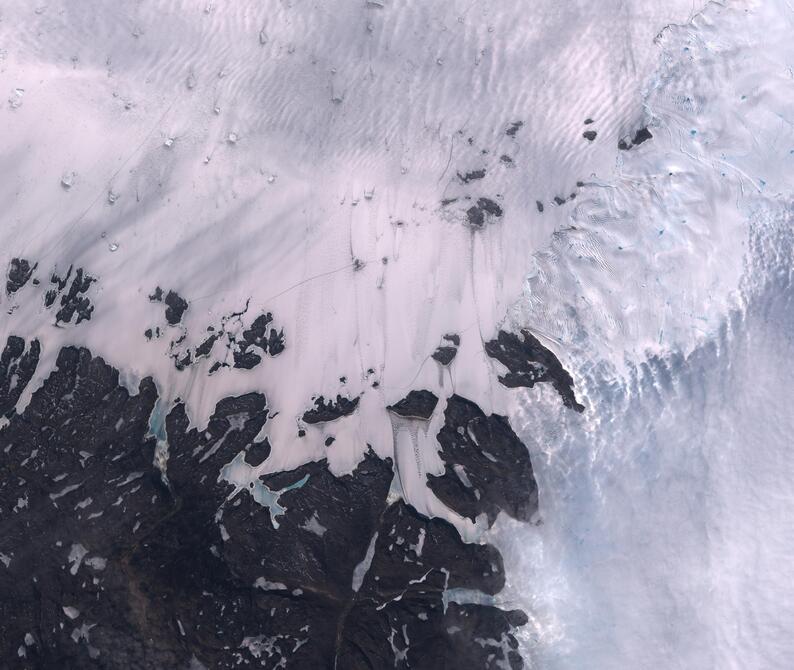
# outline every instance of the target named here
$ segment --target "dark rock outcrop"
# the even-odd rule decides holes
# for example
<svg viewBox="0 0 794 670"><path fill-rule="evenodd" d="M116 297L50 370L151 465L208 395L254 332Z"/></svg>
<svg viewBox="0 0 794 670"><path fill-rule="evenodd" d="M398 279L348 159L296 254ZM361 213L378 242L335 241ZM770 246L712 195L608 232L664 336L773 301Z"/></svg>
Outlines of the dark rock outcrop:
<svg viewBox="0 0 794 670"><path fill-rule="evenodd" d="M180 323L185 312L188 308L188 302L173 290L169 290L164 299L166 306L165 314L166 320L170 325L176 325Z"/></svg>
<svg viewBox="0 0 794 670"><path fill-rule="evenodd" d="M477 180L483 179L486 174L486 169L478 169L463 173L458 172L457 175L460 180L463 184L467 184L472 181Z"/></svg>
<svg viewBox="0 0 794 670"><path fill-rule="evenodd" d="M165 315L167 323L173 326L178 325L181 321L185 311L189 308L188 302L176 292L170 289L166 294L160 286L157 286L152 294L148 295L151 302L164 302L166 306Z"/></svg>
<svg viewBox="0 0 794 670"><path fill-rule="evenodd" d="M402 502L387 504L393 466L370 451L349 476L333 477L323 460L296 469L252 478L249 486L233 485L224 473L231 462L246 473L269 456L269 444L255 441L269 414L265 397L255 392L219 401L205 429L192 427L180 400L164 417L153 380L143 379L133 396L119 382L119 373L86 349L62 348L55 367L20 416L14 413L0 434L0 656L7 668L235 668L248 665L299 668L447 668L522 667L513 630L527 621L521 612L454 602L454 588L496 594L505 582L500 553L492 546L464 543L452 525L423 517ZM14 338L0 359L6 371L25 356ZM153 466L157 440L155 432L169 449L165 474Z"/></svg>
<svg viewBox="0 0 794 670"><path fill-rule="evenodd" d="M503 211L500 205L490 198L479 197L475 205L471 206L466 212L468 224L476 228L482 228L487 220L491 220L503 217Z"/></svg>
<svg viewBox="0 0 794 670"><path fill-rule="evenodd" d="M276 329L271 312L263 312L252 321L248 327L244 327L244 318L250 309L247 302L243 310L222 316L219 323L207 326L197 344L191 341L190 333L184 328L181 336L169 345L169 355L178 371L183 370L208 358L212 360L209 366L209 375L222 368L252 369L261 363L265 354L274 357L285 350L285 337L283 329ZM159 286L148 298L153 302L165 302L167 306L165 311L166 321L173 326L179 325L190 304L172 290L165 294ZM156 331L159 337L160 329L147 329L144 334L150 341ZM224 347L215 345L220 341Z"/></svg>
<svg viewBox="0 0 794 670"><path fill-rule="evenodd" d="M95 278L90 275L81 268L77 268L72 278L73 266L70 266L66 274L62 277L53 272L49 283L54 286L45 293L44 303L47 308L53 306L60 296L60 307L56 314L56 325L62 323L70 323L76 315L75 325L85 320L90 320L94 309L90 299L87 294L92 284L96 282ZM71 280L68 290L64 290Z"/></svg>
<svg viewBox="0 0 794 670"><path fill-rule="evenodd" d="M445 366L449 365L454 359L457 353L457 347L442 345L437 348L431 356L436 361Z"/></svg>
<svg viewBox="0 0 794 670"><path fill-rule="evenodd" d="M335 399L326 400L323 395L314 399L314 407L308 410L304 413L302 418L305 423L310 424L314 424L332 421L351 414L354 412L359 402L359 398L348 399L338 394Z"/></svg>
<svg viewBox="0 0 794 670"><path fill-rule="evenodd" d="M392 412L400 416L427 420L431 417L438 402L438 397L430 391L426 390L411 390L408 395L396 403L387 408Z"/></svg>
<svg viewBox="0 0 794 670"><path fill-rule="evenodd" d="M514 137L517 133L524 125L523 121L517 121L509 124L508 128L506 129L505 134L510 137Z"/></svg>
<svg viewBox="0 0 794 670"><path fill-rule="evenodd" d="M7 275L6 290L8 295L12 295L26 285L30 279L37 266L37 262L31 265L30 261L20 258L12 258L9 267Z"/></svg>
<svg viewBox="0 0 794 670"><path fill-rule="evenodd" d="M480 197L477 202L477 206L481 209L486 213L496 217L500 217L503 215L503 211L499 204L493 200L485 197Z"/></svg>
<svg viewBox="0 0 794 670"><path fill-rule="evenodd" d="M469 225L470 225L476 228L482 228L485 222L485 217L483 212L480 208L475 205L469 208L466 213Z"/></svg>
<svg viewBox="0 0 794 670"><path fill-rule="evenodd" d="M641 144L648 140L652 139L653 135L646 126L636 131L633 137L629 141L628 137L621 139L618 144L619 150L627 151L633 147Z"/></svg>
<svg viewBox="0 0 794 670"><path fill-rule="evenodd" d="M425 519L404 503L395 503L386 510L373 542L372 561L345 615L338 640L337 668L359 669L395 667L434 670L441 668L494 668L507 666L516 670L523 667L513 630L527 622L526 616L520 611L504 611L494 607L467 604L445 603L444 595L447 589L470 589L489 594L497 593L504 584L503 564L499 554L492 546L464 544L452 526L443 521Z"/></svg>
<svg viewBox="0 0 794 670"><path fill-rule="evenodd" d="M152 621L151 629L140 630L143 612L135 602L138 584L129 581L125 569L127 552L164 513L164 494L152 467L155 438L146 437L149 416L156 400L155 384L148 377L140 383L138 395L132 396L118 383L118 372L84 349L70 347L60 350L56 367L20 416L15 414L0 432L0 550L4 565L0 565L0 655L6 668L32 668L135 667L138 660L147 662L136 667L175 667L179 654L176 640L148 656L146 638L163 639L156 626L172 627L170 622ZM140 652L125 665L133 644Z"/></svg>
<svg viewBox="0 0 794 670"><path fill-rule="evenodd" d="M457 395L449 397L445 413L445 423L437 437L441 447L440 456L445 465L445 473L440 476L429 475L428 485L442 502L458 513L473 520L484 512L492 524L501 510L517 520L528 521L538 508L537 488L528 451L510 427L505 417L497 415L488 416L474 403Z"/></svg>
<svg viewBox="0 0 794 670"><path fill-rule="evenodd" d="M537 383L551 383L562 399L564 405L578 412L584 412L584 406L577 402L573 388L574 384L572 377L563 367L558 358L527 330L521 330L521 339L514 333L500 331L496 339L485 343L485 350L488 355L503 364L510 371L505 375L499 375L499 381L509 388L524 387L531 388Z"/></svg>
<svg viewBox="0 0 794 670"><path fill-rule="evenodd" d="M195 350L195 357L201 357L208 356L210 353L215 343L220 337L218 333L213 333L203 341Z"/></svg>
<svg viewBox="0 0 794 670"><path fill-rule="evenodd" d="M26 350L25 339L10 335L0 357L0 416L10 417L18 400L30 381L37 367L40 354L40 345L38 339L31 340Z"/></svg>

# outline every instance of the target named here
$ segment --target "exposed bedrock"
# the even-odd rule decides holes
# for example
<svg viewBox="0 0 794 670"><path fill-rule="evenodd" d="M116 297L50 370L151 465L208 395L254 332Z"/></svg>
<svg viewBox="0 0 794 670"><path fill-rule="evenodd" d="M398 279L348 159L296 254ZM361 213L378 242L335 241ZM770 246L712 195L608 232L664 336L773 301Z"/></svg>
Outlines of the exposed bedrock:
<svg viewBox="0 0 794 670"><path fill-rule="evenodd" d="M486 176L486 169L475 169L477 170L472 170L465 173L458 172L457 175L460 180L463 184L467 184L472 181L482 179Z"/></svg>
<svg viewBox="0 0 794 670"><path fill-rule="evenodd" d="M18 258L13 258L10 263L7 274L6 291L8 295L11 295L19 290L28 283L38 263L32 263L26 259Z"/></svg>
<svg viewBox="0 0 794 670"><path fill-rule="evenodd" d="M638 129L631 137L627 136L619 141L617 149L625 151L629 150L633 147L641 144L649 140L653 137L647 126Z"/></svg>
<svg viewBox="0 0 794 670"><path fill-rule="evenodd" d="M524 125L523 121L520 120L510 123L508 127L505 131L506 136L514 137L517 133Z"/></svg>
<svg viewBox="0 0 794 670"><path fill-rule="evenodd" d="M452 526L444 521L424 518L404 503L398 502L388 507L383 515L374 544L371 563L358 592L349 606L339 636L338 667L359 670L391 667L433 670L440 668L523 668L513 631L528 621L523 612L478 605L450 603L445 607L444 594L447 589L474 589L490 594L498 592L505 582L501 555L490 545L464 544Z"/></svg>
<svg viewBox="0 0 794 670"><path fill-rule="evenodd" d="M56 304L60 306L56 314L56 325L62 323L71 323L73 318L75 324L90 320L94 310L94 306L87 294L90 288L97 280L82 268L75 269L71 265L65 275L61 276L53 272L50 279L51 288L46 291L44 298L45 307L49 308Z"/></svg>
<svg viewBox="0 0 794 670"><path fill-rule="evenodd" d="M203 359L208 359L208 374L212 374L223 368L231 368L249 370L259 365L265 355L275 357L284 351L286 345L284 329L276 329L272 312L262 312L248 323L250 300L239 310L221 316L220 320L207 325L195 339L182 322L185 311L189 308L189 302L171 290L167 294L158 286L149 297L150 302L162 302L166 303L165 318L167 324L178 328L181 334L170 342L168 355L172 359L177 370L181 371L201 363ZM158 326L147 328L143 335L150 341L166 333L164 324L162 329Z"/></svg>
<svg viewBox="0 0 794 670"><path fill-rule="evenodd" d="M180 323L185 312L189 307L189 303L175 291L169 290L166 294L161 287L157 286L154 291L149 297L149 300L153 302L162 302L166 305L165 316L167 323L172 326Z"/></svg>
<svg viewBox="0 0 794 670"><path fill-rule="evenodd" d="M13 413L15 405L32 377L38 364L40 352L40 345L37 339L31 340L26 346L25 339L12 335L8 337L6 346L0 355L0 416L9 416Z"/></svg>
<svg viewBox="0 0 794 670"><path fill-rule="evenodd" d="M458 348L460 344L460 337L456 334L447 334L442 337L443 342L434 352L431 357L443 366L449 366L457 354Z"/></svg>
<svg viewBox="0 0 794 670"><path fill-rule="evenodd" d="M8 425L0 431L0 511L0 591L0 655L6 667L63 668L96 667L100 653L107 668L114 657L122 668L132 632L138 627L136 605L124 568L130 547L140 540L143 529L155 525L169 508L152 465L155 439L145 435L157 394L151 378L141 381L138 394L132 397L118 382L118 372L84 349L67 347L58 354L56 368L33 396L22 414L12 416ZM165 647L152 656L153 662L170 663L179 658ZM144 658L143 635L139 657Z"/></svg>
<svg viewBox="0 0 794 670"><path fill-rule="evenodd" d="M409 418L428 419L430 418L438 402L438 397L430 391L426 390L412 390L402 399L396 403L388 407L389 410L397 415Z"/></svg>
<svg viewBox="0 0 794 670"><path fill-rule="evenodd" d="M522 612L451 602L458 587L494 595L504 586L502 558L493 546L464 543L455 528L443 520L425 518L404 502L388 502L393 475L392 462L369 451L351 474L335 477L321 460L292 470L257 477L253 468L269 456L269 444L256 439L268 418L267 399L258 392L220 400L205 428L191 427L184 404L178 401L169 410L160 406L154 380L144 378L133 395L119 383L119 372L86 349L62 348L54 368L19 415L11 411L0 437L0 656L7 668L187 668L288 667L308 670L318 668L521 668L514 631L527 621ZM36 369L38 346L10 337L0 358L0 380L15 366L22 389ZM501 439L497 428L479 429L475 407L464 417L479 442ZM7 406L15 400L0 381L0 397ZM488 447L496 458L506 450ZM166 473L153 465L156 454Z"/></svg>
<svg viewBox="0 0 794 670"><path fill-rule="evenodd" d="M457 354L457 347L442 345L437 348L432 355L432 358L442 365L447 366L452 362Z"/></svg>
<svg viewBox="0 0 794 670"><path fill-rule="evenodd" d="M474 402L453 394L448 400L444 415L445 421L436 438L441 448L440 456L445 465L445 473L440 476L429 475L428 485L438 498L454 511L473 520L480 514L485 514L491 525L502 510L512 517L527 522L538 509L537 487L528 451L513 431L505 417L493 414L487 416Z"/></svg>
<svg viewBox="0 0 794 670"><path fill-rule="evenodd" d="M475 228L482 228L487 221L491 222L503 216L503 210L499 204L490 198L479 197L475 205L471 206L466 212L468 223Z"/></svg>
<svg viewBox="0 0 794 670"><path fill-rule="evenodd" d="M326 400L322 395L314 399L314 407L303 413L303 421L308 424L314 424L333 421L353 413L358 405L359 398L349 399L338 394L335 399Z"/></svg>
<svg viewBox="0 0 794 670"><path fill-rule="evenodd" d="M171 325L175 325L181 322L183 314L188 308L188 302L173 290L169 291L164 300L166 307L165 315L167 322Z"/></svg>
<svg viewBox="0 0 794 670"><path fill-rule="evenodd" d="M584 412L584 406L577 402L573 388L574 384L572 376L563 367L558 358L527 330L521 329L521 336L501 330L496 339L485 343L485 351L491 357L497 360L508 369L508 374L499 376L499 380L503 385L511 388L524 387L531 388L537 383L551 383L560 396L564 405L578 412Z"/></svg>

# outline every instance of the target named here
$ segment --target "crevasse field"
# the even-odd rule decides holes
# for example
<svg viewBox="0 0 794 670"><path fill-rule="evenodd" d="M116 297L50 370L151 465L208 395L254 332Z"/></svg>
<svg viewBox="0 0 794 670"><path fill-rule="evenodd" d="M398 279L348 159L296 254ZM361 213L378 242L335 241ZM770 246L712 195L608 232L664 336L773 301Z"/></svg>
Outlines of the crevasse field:
<svg viewBox="0 0 794 670"><path fill-rule="evenodd" d="M552 243L538 253L512 317L556 338L580 376L592 414L571 420L528 397L517 398L512 416L532 452L539 480L543 524L535 532L504 527L502 538L516 567L508 572L513 592L533 615L527 643L536 668L786 668L791 661L794 596L791 562L794 463L792 459L791 356L793 352L791 174L794 149L791 131L791 51L787 38L794 16L786 4L712 2L688 23L667 28L658 38L659 60L644 84L642 105L661 131L640 162L623 162L571 216L571 228L555 233Z"/></svg>
<svg viewBox="0 0 794 670"><path fill-rule="evenodd" d="M19 488L3 496L0 578L39 585L13 594L2 611L0 667L530 668L540 670L785 670L794 659L794 410L794 225L794 6L785 0L707 2L626 0L450 1L164 0L9 2L0 5L0 264L10 272L0 305L0 347L11 336L41 342L36 366L23 385L17 368L0 366L0 388L2 477ZM80 536L86 504L92 449L74 446L80 466L30 465L47 452L46 440L15 462L29 425L95 383L78 381L60 396L46 389L69 346L84 347L119 372L120 393L135 397L151 376L157 389L139 434L146 462L97 486L114 490L151 473L176 497L184 461L207 467L180 499L208 497L207 525L187 552L136 559L164 524L122 495L123 520ZM530 456L536 497L488 508L511 476L470 425L457 431L492 472L479 487L468 461L453 463L440 436L460 395L486 415L503 415ZM556 383L500 384L507 368L487 346L500 332L529 331L571 377L582 412L571 411ZM341 491L314 498L305 489L327 475L326 491L351 480L371 458L391 464L381 502L391 506L366 523ZM410 558L424 567L393 592L383 522L397 502L417 516ZM503 576L504 589L454 576L468 554L490 544L499 551L482 563ZM235 410L214 433L224 399L264 394L268 416L254 426L251 409ZM259 363L238 348L257 313L273 317ZM78 579L87 569L115 606L92 613L85 585L66 583L71 564ZM525 623L485 634L487 617L475 605L525 612ZM190 626L203 596L235 613L234 622ZM428 416L394 411L398 402L420 388L437 398ZM190 586L174 587L168 606L153 603L178 577L147 581L165 563L180 566ZM109 397L103 390L52 430L64 434ZM450 528L461 548L430 556L434 526ZM243 582L273 624L261 624L236 601ZM317 397L354 403L336 416L309 415ZM339 623L317 602L345 582ZM452 494L427 483L447 472L468 502L457 508ZM186 301L177 320L166 314L157 287ZM110 408L91 420L122 430L128 412ZM102 572L67 555L70 545L109 562ZM454 637L479 616L469 636L482 657L459 651ZM21 287L10 291L15 258L34 268ZM336 513L353 524L330 552ZM95 280L68 296L77 267ZM229 565L232 592L208 586ZM54 316L68 298L87 318ZM194 570L185 556L204 552L212 563ZM144 532L129 551L112 538ZM451 365L431 355L442 346L455 349ZM36 522L57 534L36 546ZM351 565L325 578L346 553ZM334 630L316 634L315 614ZM364 485L351 499L370 504ZM266 442L265 458L247 458Z"/></svg>

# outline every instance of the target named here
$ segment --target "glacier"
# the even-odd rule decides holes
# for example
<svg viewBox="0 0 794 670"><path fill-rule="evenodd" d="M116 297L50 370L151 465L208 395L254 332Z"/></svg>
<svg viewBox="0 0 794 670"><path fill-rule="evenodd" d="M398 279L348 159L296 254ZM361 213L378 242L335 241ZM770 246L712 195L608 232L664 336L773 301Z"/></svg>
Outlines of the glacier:
<svg viewBox="0 0 794 670"><path fill-rule="evenodd" d="M110 421L127 456L146 445L126 471L107 465L114 496L85 498L98 437L91 435L70 470L49 473L51 508L74 496L81 524L107 517L133 536L157 537L172 494L191 514L170 531L176 537L202 527L189 551L206 551L247 584L280 584L257 596L286 609L283 634L255 627L243 605L234 605L234 649L203 661L191 617L180 613L172 638L158 640L150 667L199 667L234 661L270 667L317 667L328 658L312 590L345 602L334 653L336 667L371 667L380 653L397 667L432 667L443 659L410 594L439 593L447 634L484 629L498 606L508 627L478 638L484 667L579 668L786 668L793 651L792 548L791 382L792 170L792 8L785 0L557 2L237 2L53 2L39 6L12 0L0 9L0 83L7 100L2 109L2 266L8 269L0 337L13 351L3 423L6 479L18 478L46 449L46 397L84 409L72 418L65 409L56 433ZM121 667L135 645L113 641L81 602L58 604L85 617L70 624L73 667ZM5 648L19 667L37 667L43 632L12 633ZM382 612L401 612L370 650L368 666L352 652ZM0 520L13 526L25 511L12 489ZM321 570L312 562L321 545L346 559ZM523 331L525 348L506 355L494 342ZM166 532L143 570L171 556ZM151 449L157 478L136 483ZM137 509L144 492L152 508L126 519L113 510ZM5 570L14 562L20 547L0 545ZM339 540L328 516L349 515ZM505 363L519 355L539 356L528 368ZM19 438L22 425L41 425L40 436ZM497 489L520 475L526 489ZM64 535L55 554L80 543ZM509 456L517 465L506 474L498 463ZM115 579L89 566L94 580Z"/></svg>

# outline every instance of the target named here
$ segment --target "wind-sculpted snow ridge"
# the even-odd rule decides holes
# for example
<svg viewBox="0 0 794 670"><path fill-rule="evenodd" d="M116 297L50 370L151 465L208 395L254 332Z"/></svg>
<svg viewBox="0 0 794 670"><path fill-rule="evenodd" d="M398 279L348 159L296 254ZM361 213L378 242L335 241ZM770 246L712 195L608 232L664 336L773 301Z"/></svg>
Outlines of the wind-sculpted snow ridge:
<svg viewBox="0 0 794 670"><path fill-rule="evenodd" d="M392 463L369 450L350 475L334 476L323 459L289 471L260 476L253 469L270 458L270 444L256 438L268 420L267 398L257 392L220 401L203 431L191 428L184 403L177 401L166 414L163 427L167 459L155 467L156 436L150 432L158 395L153 379L144 378L133 395L119 384L119 372L85 349L66 347L59 352L55 366L20 415L11 410L0 434L2 477L0 485L0 585L3 591L0 649L6 667L131 667L146 668L266 666L363 668L382 667L440 668L524 667L513 632L528 621L523 612L479 604L460 604L447 595L460 590L494 596L506 580L499 551L487 544L466 544L449 522L423 517L404 501L389 496L394 474ZM454 396L447 408L446 426L439 436L445 459L472 490L465 500L445 487L442 499L494 518L500 509L526 520L538 507L529 455L501 416L486 419L473 403ZM1 358L3 375L19 372L19 391L30 381L39 347L15 337L8 340ZM14 404L7 387L1 387L0 407Z"/></svg>

